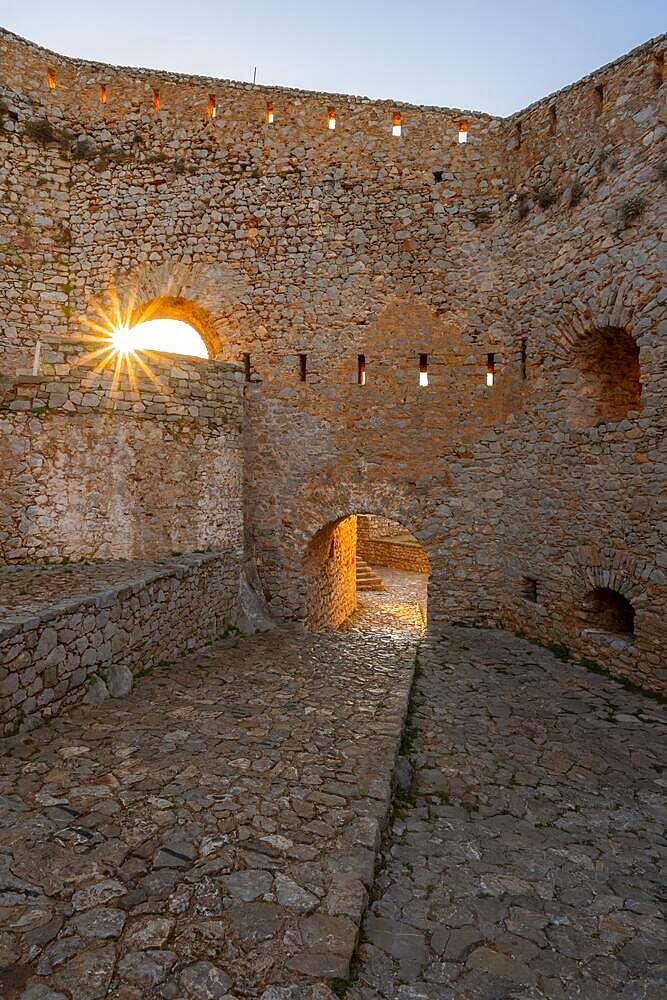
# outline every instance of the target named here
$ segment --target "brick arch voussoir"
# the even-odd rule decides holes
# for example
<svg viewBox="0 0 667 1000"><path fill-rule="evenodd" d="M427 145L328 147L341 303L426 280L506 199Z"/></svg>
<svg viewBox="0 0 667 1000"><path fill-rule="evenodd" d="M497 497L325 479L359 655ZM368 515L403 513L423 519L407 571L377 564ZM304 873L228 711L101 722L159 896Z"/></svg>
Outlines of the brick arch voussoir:
<svg viewBox="0 0 667 1000"><path fill-rule="evenodd" d="M352 515L371 514L397 521L417 538L424 548L432 566L433 556L429 549L428 540L424 538L424 518L413 499L398 488L389 484L380 485L374 483L372 490L361 489L353 485L340 485L319 495L316 499L310 499L307 509L303 512L300 526L295 533L299 542L302 558L306 557L310 544L320 531Z"/></svg>
<svg viewBox="0 0 667 1000"><path fill-rule="evenodd" d="M553 357L557 362L568 363L579 350L583 341L595 331L610 329L620 329L637 339L646 325L643 316L652 308L653 302L634 287L632 277L608 285L603 291L593 290L588 297L578 293L562 307L545 330L545 354Z"/></svg>
<svg viewBox="0 0 667 1000"><path fill-rule="evenodd" d="M248 282L244 275L225 262L192 264L177 260L164 260L154 264L144 264L115 277L102 296L103 303L114 305L110 311L133 323L160 318L180 319L190 324L201 335L211 359L219 355L241 326L247 325L250 299Z"/></svg>
<svg viewBox="0 0 667 1000"><path fill-rule="evenodd" d="M575 599L579 604L591 591L601 588L613 590L625 597L635 608L640 608L648 604L649 600L645 582L650 576L651 568L628 555L608 549L597 549L587 546L576 551L574 555L573 591Z"/></svg>

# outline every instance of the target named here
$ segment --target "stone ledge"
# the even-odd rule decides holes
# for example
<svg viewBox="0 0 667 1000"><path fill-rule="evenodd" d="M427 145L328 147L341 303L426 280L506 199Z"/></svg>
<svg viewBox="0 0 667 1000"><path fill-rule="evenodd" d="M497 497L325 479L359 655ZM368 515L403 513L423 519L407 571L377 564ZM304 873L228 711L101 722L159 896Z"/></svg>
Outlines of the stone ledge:
<svg viewBox="0 0 667 1000"><path fill-rule="evenodd" d="M65 707L81 699L90 680L113 667L127 667L133 672L144 670L179 652L196 650L215 639L229 624L236 605L240 555L234 549L224 552L194 553L155 564L139 563L131 579L122 577L110 585L109 567L132 572L132 563L100 565L100 582L83 575L83 566L68 579L63 566L26 570L12 566L6 574L0 571L0 602L4 575L6 585L5 602L14 597L7 583L24 586L26 580L31 582L32 606L0 609L0 735L8 735L20 726L33 726L42 719L55 717ZM60 598L53 591L68 584L75 592ZM35 586L40 577L45 590L41 598L35 595Z"/></svg>

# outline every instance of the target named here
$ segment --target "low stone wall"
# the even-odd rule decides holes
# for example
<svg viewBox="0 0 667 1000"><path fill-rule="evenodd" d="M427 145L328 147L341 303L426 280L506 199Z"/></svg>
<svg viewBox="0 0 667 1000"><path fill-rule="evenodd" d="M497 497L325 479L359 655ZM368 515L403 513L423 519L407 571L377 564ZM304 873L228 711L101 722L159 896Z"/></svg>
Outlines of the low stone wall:
<svg viewBox="0 0 667 1000"><path fill-rule="evenodd" d="M429 574L431 569L426 553L420 545L383 539L365 538L359 538L357 548L358 556L371 565L382 566L404 571Z"/></svg>
<svg viewBox="0 0 667 1000"><path fill-rule="evenodd" d="M601 670L610 676L663 699L667 698L667 671L665 657L664 633L654 637L643 634L634 637L594 631L580 628L569 630L551 616L545 608L532 606L520 610L508 609L504 621L505 626L520 636L529 638L555 651L560 659L580 661L590 668Z"/></svg>
<svg viewBox="0 0 667 1000"><path fill-rule="evenodd" d="M176 553L234 548L242 537L242 476L243 372L237 366L177 356L147 356L150 378L136 361L123 362L117 374L113 363L100 372L81 360L82 344L53 340L44 344L41 375L0 379L0 563L18 564L42 560L161 559Z"/></svg>
<svg viewBox="0 0 667 1000"><path fill-rule="evenodd" d="M82 699L94 677L103 677L112 666L127 666L134 674L186 652L197 650L219 636L228 627L237 598L239 565L238 553L233 553L193 554L157 563L140 563L134 576L104 587L105 566L100 566L100 584L96 590L88 580L89 593L83 595L70 586L71 593L57 602L32 601L32 606L17 606L15 576L41 572L14 568L2 570L9 598L3 603L0 578L0 736L9 735L26 723L56 717L65 707Z"/></svg>
<svg viewBox="0 0 667 1000"><path fill-rule="evenodd" d="M376 515L358 515L358 536L362 537L379 538L387 538L395 536L401 536L406 534L406 528L396 520Z"/></svg>

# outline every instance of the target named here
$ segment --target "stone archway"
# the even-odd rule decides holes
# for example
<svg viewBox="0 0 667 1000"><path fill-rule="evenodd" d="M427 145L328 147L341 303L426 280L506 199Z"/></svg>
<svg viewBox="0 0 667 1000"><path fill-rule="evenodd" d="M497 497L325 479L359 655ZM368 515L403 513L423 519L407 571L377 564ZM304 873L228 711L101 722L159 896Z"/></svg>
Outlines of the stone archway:
<svg viewBox="0 0 667 1000"><path fill-rule="evenodd" d="M247 282L243 275L226 263L208 264L191 264L176 260L166 260L154 265L141 265L130 271L113 276L99 296L89 302L81 319L98 334L119 326L130 327L153 320L163 319L178 320L189 325L200 335L210 359L235 358L238 351L238 330L248 325Z"/></svg>
<svg viewBox="0 0 667 1000"><path fill-rule="evenodd" d="M202 340L210 358L215 358L221 350L221 340L214 321L210 314L194 301L178 296L164 296L145 302L138 303L134 308L130 317L130 327L158 320L177 320L193 328Z"/></svg>
<svg viewBox="0 0 667 1000"><path fill-rule="evenodd" d="M382 577L386 574L429 578L431 562L419 539L399 521L382 513L378 519L395 526L394 538L371 541L365 532L358 533L358 519L368 512L358 511L329 521L317 530L308 541L302 560L303 586L303 620L308 629L336 628L349 618L357 606L358 588L363 587L358 571L361 552L376 560L382 568L372 573L379 585L367 589L384 591ZM421 585L415 585L415 599L420 602ZM426 618L426 599L423 603L423 617Z"/></svg>

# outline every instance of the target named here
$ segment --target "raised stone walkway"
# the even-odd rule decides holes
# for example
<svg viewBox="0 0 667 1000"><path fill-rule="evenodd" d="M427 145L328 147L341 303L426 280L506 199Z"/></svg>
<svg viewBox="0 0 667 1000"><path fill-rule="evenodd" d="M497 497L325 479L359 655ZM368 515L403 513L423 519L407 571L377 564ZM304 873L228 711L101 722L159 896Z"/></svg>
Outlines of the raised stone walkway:
<svg viewBox="0 0 667 1000"><path fill-rule="evenodd" d="M404 796L384 848L368 915L350 1000L511 1000L612 1000L658 1000L667 996L667 925L663 908L666 851L667 717L655 702L507 633L452 628L440 639L430 638L422 643L411 724L416 781L412 794Z"/></svg>
<svg viewBox="0 0 667 1000"><path fill-rule="evenodd" d="M128 699L78 707L49 725L0 743L0 995L5 1000L73 1000L259 996L268 984L347 977L391 795L391 780L423 621L413 592L395 589L376 606L369 601L344 631L313 636L291 628L218 646L140 678Z"/></svg>

